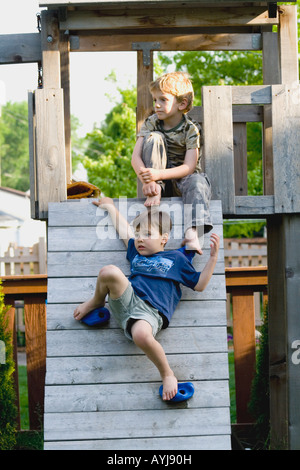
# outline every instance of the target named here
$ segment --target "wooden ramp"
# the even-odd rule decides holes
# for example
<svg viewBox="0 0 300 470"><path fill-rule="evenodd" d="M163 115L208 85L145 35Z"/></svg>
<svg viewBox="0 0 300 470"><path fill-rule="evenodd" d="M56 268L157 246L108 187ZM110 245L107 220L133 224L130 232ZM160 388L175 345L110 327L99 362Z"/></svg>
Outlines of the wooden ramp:
<svg viewBox="0 0 300 470"><path fill-rule="evenodd" d="M195 386L195 395L189 401L176 405L163 402L159 395L160 377L155 367L135 345L128 341L112 318L109 325L99 329L92 329L73 320L74 308L93 294L99 269L106 264L116 264L128 275L129 269L123 242L117 238L107 213L93 205L90 200L77 201L49 204L48 249L47 359L44 431L45 449L102 449L111 450L136 449L157 450L230 449L230 426L226 313L226 300L221 201L211 201L211 211L215 232L221 236L221 249L214 276L204 293L197 293L187 288L182 288L183 296L169 327L158 334L157 338L165 349L171 366L180 381L192 381ZM167 249L180 247L180 240L175 238L182 229L181 215L182 205L180 198L163 199L162 205L170 212L175 224ZM144 207L141 199L121 200L120 209L131 220ZM196 255L194 261L196 269L201 270L209 255L209 236L205 236L204 253L201 257Z"/></svg>

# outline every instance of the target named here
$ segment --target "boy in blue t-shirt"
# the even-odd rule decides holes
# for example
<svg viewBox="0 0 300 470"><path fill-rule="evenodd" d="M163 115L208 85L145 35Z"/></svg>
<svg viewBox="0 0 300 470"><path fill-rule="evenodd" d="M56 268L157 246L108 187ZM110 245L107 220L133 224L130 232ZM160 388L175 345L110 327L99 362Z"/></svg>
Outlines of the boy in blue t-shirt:
<svg viewBox="0 0 300 470"><path fill-rule="evenodd" d="M211 250L209 260L201 273L197 272L191 264L193 254L182 248L177 250L163 251L168 240L172 225L169 215L156 208L149 208L133 220L134 234L128 223L115 207L112 199L105 197L92 203L108 211L115 227L127 248L127 257L131 265L131 274L128 279L120 269L112 264L102 268L99 273L94 296L90 299L77 307L74 312L74 319L80 320L93 309L103 306L107 295L110 309L119 324L124 331L126 337L133 341L143 351L159 370L163 383L163 400L170 400L177 394L177 380L170 367L163 348L155 338L160 329L166 328L181 297L180 283L197 291L203 291L207 285L212 275L217 261L219 246L219 237L215 234L211 235Z"/></svg>

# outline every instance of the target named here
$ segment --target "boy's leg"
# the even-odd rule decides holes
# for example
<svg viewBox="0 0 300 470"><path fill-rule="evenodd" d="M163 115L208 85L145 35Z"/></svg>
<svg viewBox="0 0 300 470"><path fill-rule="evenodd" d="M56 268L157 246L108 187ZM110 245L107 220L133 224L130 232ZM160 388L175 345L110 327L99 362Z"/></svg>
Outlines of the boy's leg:
<svg viewBox="0 0 300 470"><path fill-rule="evenodd" d="M113 265L107 265L100 270L98 277L94 295L92 298L78 306L75 310L73 315L76 320L80 320L88 313L92 310L100 307L104 306L105 302L106 295L109 294L111 298L115 299L120 297L124 292L128 285L128 280L121 270L117 267Z"/></svg>
<svg viewBox="0 0 300 470"><path fill-rule="evenodd" d="M167 155L165 138L163 134L156 131L157 132L152 132L145 136L144 138L142 150L142 159L144 163L146 168L163 169L167 168ZM155 184L158 194L154 196L148 196L145 203L145 206L158 205L160 204L161 194L163 190L164 192L165 185L163 181L156 181Z"/></svg>
<svg viewBox="0 0 300 470"><path fill-rule="evenodd" d="M189 213L189 220L185 221L186 232L185 233L185 241L188 248L202 251L199 240L203 235L204 233L208 233L213 227L211 219L209 207L211 196L211 190L209 181L207 177L204 173L194 173L174 182L177 190L182 195L183 203L185 206L185 211Z"/></svg>
<svg viewBox="0 0 300 470"><path fill-rule="evenodd" d="M163 382L163 400L170 400L176 395L178 386L176 377L170 367L164 351L159 342L153 337L151 324L144 320L137 320L132 326L131 333L134 343L141 349L154 364L159 371Z"/></svg>

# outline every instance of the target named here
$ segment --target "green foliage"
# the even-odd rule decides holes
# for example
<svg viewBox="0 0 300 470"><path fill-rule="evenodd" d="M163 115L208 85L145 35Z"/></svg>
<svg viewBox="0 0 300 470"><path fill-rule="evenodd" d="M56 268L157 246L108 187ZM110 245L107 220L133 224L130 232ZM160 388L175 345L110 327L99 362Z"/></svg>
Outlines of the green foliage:
<svg viewBox="0 0 300 470"><path fill-rule="evenodd" d="M29 146L28 127L27 106L27 102L14 103L8 102L2 109L2 114L0 118L0 185L9 187L26 192L29 188Z"/></svg>
<svg viewBox="0 0 300 470"><path fill-rule="evenodd" d="M136 118L135 114L136 102L136 91L133 87L133 89L119 90L121 97L121 102L116 104L107 116L103 124L100 129L95 129L86 136L86 148L83 163L88 173L89 181L99 187L104 195L115 198L122 196L132 197L136 197L136 176L131 164L131 157L135 143Z"/></svg>
<svg viewBox="0 0 300 470"><path fill-rule="evenodd" d="M0 345L2 354L0 366L0 450L8 450L13 449L16 441L16 422L17 410L15 404L16 395L15 395L13 377L14 368L13 353L12 339L11 335L8 331L8 320L7 315L8 308L4 303L4 297L1 279L0 282L0 339L1 343ZM3 358L4 347L5 347L5 358Z"/></svg>
<svg viewBox="0 0 300 470"><path fill-rule="evenodd" d="M249 405L249 411L255 419L255 431L257 443L256 447L260 449L267 449L269 445L270 423L270 414L269 409L270 405L269 386L269 360L268 337L268 310L267 305L265 307L263 324L261 330L261 334L259 350L257 354L257 360L256 373L252 384L251 397Z"/></svg>
<svg viewBox="0 0 300 470"><path fill-rule="evenodd" d="M224 220L223 231L224 238L245 238L264 237L264 228L266 224L265 220L259 221L250 221L244 220L242 221Z"/></svg>

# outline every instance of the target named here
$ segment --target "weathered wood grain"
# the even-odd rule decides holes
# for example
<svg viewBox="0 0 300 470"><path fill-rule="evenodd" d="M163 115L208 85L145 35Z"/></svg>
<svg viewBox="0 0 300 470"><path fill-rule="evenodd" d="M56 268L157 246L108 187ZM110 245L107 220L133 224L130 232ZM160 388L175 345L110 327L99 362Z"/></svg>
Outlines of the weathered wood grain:
<svg viewBox="0 0 300 470"><path fill-rule="evenodd" d="M113 356L118 355L134 355L143 353L136 345L125 338L122 329L94 329L92 330L59 330L47 332L47 353L48 357L62 356L72 356L109 355ZM227 346L226 341L227 335L224 327L198 327L186 328L182 327L163 330L158 333L157 338L162 345L167 354L183 354L203 352L227 352Z"/></svg>
<svg viewBox="0 0 300 470"><path fill-rule="evenodd" d="M157 451L158 449L171 450L227 450L231 448L231 444L230 435L213 435L209 436L193 436L157 438L120 439L113 439L108 440L104 439L99 440L69 441L46 441L44 445L44 450L109 450L152 450Z"/></svg>
<svg viewBox="0 0 300 470"><path fill-rule="evenodd" d="M46 384L51 386L62 385L114 383L133 383L156 382L160 384L161 380L158 372L153 364L143 355L129 356L113 356L48 357L47 361ZM198 353L186 355L180 354L169 354L168 358L170 365L177 377L179 381L216 380L228 380L228 355L225 351L224 353Z"/></svg>
<svg viewBox="0 0 300 470"><path fill-rule="evenodd" d="M206 301L195 301L191 302L182 300L178 305L170 323L169 328L183 326L226 326L226 318L224 318L224 304L225 300L217 301L218 300ZM69 330L80 329L89 329L91 328L82 323L74 320L73 313L78 304L47 304L47 330L56 330L65 329ZM101 328L119 328L112 315L108 325Z"/></svg>
<svg viewBox="0 0 300 470"><path fill-rule="evenodd" d="M134 410L169 409L171 405L161 400L159 393L159 385L156 383L149 383L121 384L109 384L65 385L53 387L47 385L45 393L45 413L58 412L64 412L117 411ZM224 381L194 381L195 393L191 400L177 405L177 408L197 408L229 406L229 397L228 388ZM57 400L58 395L60 399Z"/></svg>
<svg viewBox="0 0 300 470"><path fill-rule="evenodd" d="M179 432L181 436L222 434L230 433L230 428L228 420L228 408L223 408L183 409L179 409L135 411L122 411L99 413L92 412L72 413L53 413L45 414L45 440L60 439L65 440L110 438L114 439L130 437L158 437L177 436ZM135 425L139 422L139 426Z"/></svg>

